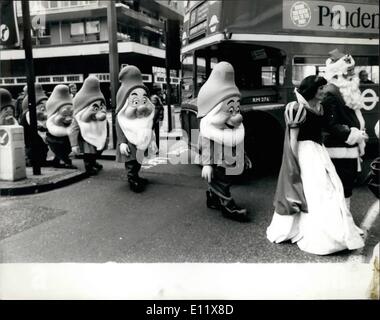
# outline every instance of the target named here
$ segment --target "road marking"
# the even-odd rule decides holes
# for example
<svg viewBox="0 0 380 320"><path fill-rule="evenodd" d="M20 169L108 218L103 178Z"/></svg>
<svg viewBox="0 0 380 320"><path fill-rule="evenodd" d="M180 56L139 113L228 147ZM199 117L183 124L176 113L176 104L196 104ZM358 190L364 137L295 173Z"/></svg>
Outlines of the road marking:
<svg viewBox="0 0 380 320"><path fill-rule="evenodd" d="M364 232L363 240L366 242L368 235L369 231L377 218L379 215L379 204L380 206L379 200L376 200L371 206L368 210L360 226L360 227ZM365 261L365 257L363 253L364 251L365 245L364 247L357 250L347 259L347 263L363 262Z"/></svg>

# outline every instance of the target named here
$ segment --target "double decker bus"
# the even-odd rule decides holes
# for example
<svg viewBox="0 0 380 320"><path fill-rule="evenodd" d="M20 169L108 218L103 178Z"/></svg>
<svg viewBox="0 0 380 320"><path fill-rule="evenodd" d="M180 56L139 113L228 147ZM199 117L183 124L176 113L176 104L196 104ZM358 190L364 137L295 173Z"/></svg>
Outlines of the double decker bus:
<svg viewBox="0 0 380 320"><path fill-rule="evenodd" d="M304 77L313 74L324 75L325 63L329 52L337 48L341 52L351 54L356 62L356 72L366 69L373 84L360 85L366 106L363 112L366 123L366 130L370 137L369 145L376 141L374 126L379 117L379 53L379 8L377 0L337 1L296 0L234 1L187 1L182 38L182 70L181 117L182 127L188 134L190 146L195 146L198 138L189 132L200 127L197 118L197 95L201 86L208 77L214 65L221 61L227 61L232 64L235 70L235 81L242 94L241 106L246 132L245 149L258 168L267 169L278 168L281 158L285 124L283 117L284 106L290 101L295 99L294 89Z"/></svg>

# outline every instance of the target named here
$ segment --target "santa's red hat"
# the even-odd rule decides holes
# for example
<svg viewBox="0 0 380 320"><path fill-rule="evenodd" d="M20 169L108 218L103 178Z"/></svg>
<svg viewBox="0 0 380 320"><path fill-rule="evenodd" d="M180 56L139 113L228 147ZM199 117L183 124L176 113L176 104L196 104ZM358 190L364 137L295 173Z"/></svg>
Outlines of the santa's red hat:
<svg viewBox="0 0 380 320"><path fill-rule="evenodd" d="M0 111L4 108L11 106L9 107L15 108L15 104L9 91L5 89L1 88L0 89Z"/></svg>
<svg viewBox="0 0 380 320"><path fill-rule="evenodd" d="M64 85L56 85L51 95L47 101L46 103L47 117L49 117L58 111L62 106L69 105L73 105L73 103L69 90L68 86Z"/></svg>
<svg viewBox="0 0 380 320"><path fill-rule="evenodd" d="M117 107L116 108L116 114L120 111L124 105L129 95L134 89L139 88L143 88L148 94L149 90L144 84L142 79L142 75L139 69L132 65L128 65L121 70L119 74L119 81L122 83L117 93L116 100Z"/></svg>
<svg viewBox="0 0 380 320"><path fill-rule="evenodd" d="M76 114L88 106L95 101L100 100L105 104L105 99L100 89L100 82L96 76L88 76L85 80L81 89L77 93L73 99L74 114Z"/></svg>
<svg viewBox="0 0 380 320"><path fill-rule="evenodd" d="M216 106L221 102L230 97L235 96L241 96L240 92L235 83L234 76L234 70L231 64L227 62L219 62L213 69L208 79L201 88L199 92L197 101L198 109L198 118L204 117L206 115Z"/></svg>
<svg viewBox="0 0 380 320"><path fill-rule="evenodd" d="M45 93L41 85L41 84L36 83L35 85L35 89L36 105L38 105L39 104L45 100L49 99L48 98ZM22 104L22 108L23 112L27 111L29 107L28 95L26 95L23 100Z"/></svg>

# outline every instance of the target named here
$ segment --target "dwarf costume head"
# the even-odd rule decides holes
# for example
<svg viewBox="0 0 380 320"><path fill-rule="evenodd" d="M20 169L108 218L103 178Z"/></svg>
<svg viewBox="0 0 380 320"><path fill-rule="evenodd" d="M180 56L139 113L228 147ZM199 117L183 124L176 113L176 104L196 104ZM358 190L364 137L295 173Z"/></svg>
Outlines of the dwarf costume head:
<svg viewBox="0 0 380 320"><path fill-rule="evenodd" d="M88 143L94 146L99 150L103 149L105 145L107 137L107 127L106 112L105 99L100 89L100 84L98 78L94 76L89 76L84 82L82 88L77 93L73 100L74 112L74 116L79 126L83 139Z"/></svg>
<svg viewBox="0 0 380 320"><path fill-rule="evenodd" d="M135 145L140 150L146 150L151 142L152 140L152 131L154 112L154 106L149 99L148 88L143 84L141 72L137 67L131 65L125 67L120 71L119 78L121 85L118 91L116 99L117 103L117 108L116 110L118 123L128 141Z"/></svg>
<svg viewBox="0 0 380 320"><path fill-rule="evenodd" d="M338 87L341 94L344 100L346 105L350 108L354 110L363 108L364 102L360 92L359 85L360 81L354 70L355 62L352 56L348 54L344 54L335 49L329 53L330 57L326 61L326 68L325 77L328 82L333 84Z"/></svg>
<svg viewBox="0 0 380 320"><path fill-rule="evenodd" d="M198 118L202 118L200 122L200 134L205 137L220 144L232 147L242 142L245 134L242 115L240 113L240 92L235 83L234 78L234 70L231 64L224 62L220 62L213 69L208 79L199 91L197 103L198 107Z"/></svg>
<svg viewBox="0 0 380 320"><path fill-rule="evenodd" d="M15 109L15 104L9 91L5 89L1 88L0 89L0 125L18 125L17 121L14 117Z"/></svg>
<svg viewBox="0 0 380 320"><path fill-rule="evenodd" d="M46 102L48 98L45 93L41 85L39 84L35 84L35 91L36 105L36 109L37 119L41 124L45 122L47 117L46 110ZM28 95L26 95L23 100L22 104L22 108L23 112L24 113L29 111L29 104Z"/></svg>
<svg viewBox="0 0 380 320"><path fill-rule="evenodd" d="M57 85L54 89L51 95L46 103L47 117L47 121L46 125L48 130L51 135L58 137L68 136L70 132L70 126L73 120L73 104L72 99L70 95L68 87L65 85Z"/></svg>

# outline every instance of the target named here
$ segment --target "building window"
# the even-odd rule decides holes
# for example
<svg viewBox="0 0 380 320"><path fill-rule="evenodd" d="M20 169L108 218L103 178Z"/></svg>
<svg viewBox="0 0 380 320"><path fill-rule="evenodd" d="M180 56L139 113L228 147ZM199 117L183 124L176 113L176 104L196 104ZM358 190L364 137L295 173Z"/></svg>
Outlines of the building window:
<svg viewBox="0 0 380 320"><path fill-rule="evenodd" d="M86 34L95 34L100 32L100 22L98 21L87 21L86 24Z"/></svg>
<svg viewBox="0 0 380 320"><path fill-rule="evenodd" d="M71 30L70 28L71 36L85 35L84 34L84 23L82 22L78 22L76 23L71 23Z"/></svg>

